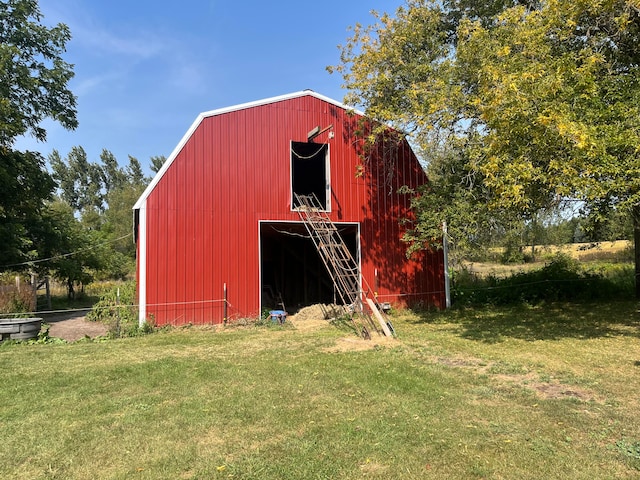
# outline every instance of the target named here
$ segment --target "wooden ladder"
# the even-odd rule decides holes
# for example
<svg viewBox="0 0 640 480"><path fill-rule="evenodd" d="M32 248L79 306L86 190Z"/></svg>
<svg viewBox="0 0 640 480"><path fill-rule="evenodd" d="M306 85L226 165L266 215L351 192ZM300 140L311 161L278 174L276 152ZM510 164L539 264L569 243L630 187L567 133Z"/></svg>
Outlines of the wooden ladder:
<svg viewBox="0 0 640 480"><path fill-rule="evenodd" d="M331 278L335 288L343 303L347 308L359 334L365 338L370 338L369 328L382 333L386 336L392 336L392 329L379 304L375 298L367 298L367 292L362 291L360 281L361 277L359 266L344 241L337 228L321 205L315 194L307 195L294 194L298 213L306 228ZM372 315L376 318L377 323L373 321ZM367 307L363 305L364 296Z"/></svg>

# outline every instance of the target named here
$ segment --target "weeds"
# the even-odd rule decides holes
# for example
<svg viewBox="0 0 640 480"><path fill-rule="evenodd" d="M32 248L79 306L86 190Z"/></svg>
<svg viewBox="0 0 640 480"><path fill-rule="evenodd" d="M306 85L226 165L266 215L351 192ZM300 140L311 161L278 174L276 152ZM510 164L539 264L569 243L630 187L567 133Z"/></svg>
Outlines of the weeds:
<svg viewBox="0 0 640 480"><path fill-rule="evenodd" d="M626 458L632 468L640 471L640 441L631 441L623 439L616 442L615 445L616 450L624 457Z"/></svg>
<svg viewBox="0 0 640 480"><path fill-rule="evenodd" d="M618 440L615 445L618 451L625 456L636 460L640 460L640 441L636 441Z"/></svg>
<svg viewBox="0 0 640 480"><path fill-rule="evenodd" d="M634 284L633 273L630 267L615 265L595 269L583 267L581 263L565 254L559 253L551 257L550 261L540 269L514 273L506 278L502 278L492 275L480 277L464 269L457 271L453 276L452 301L459 305L479 305L483 304L500 305L520 303L539 304L543 302L572 301L580 301L602 299L617 299L632 298Z"/></svg>
<svg viewBox="0 0 640 480"><path fill-rule="evenodd" d="M35 300L32 288L28 284L19 288L12 285L4 286L0 286L0 318L7 317L15 318L22 317L29 317L28 312L32 312L35 308Z"/></svg>
<svg viewBox="0 0 640 480"><path fill-rule="evenodd" d="M0 348L6 348L11 346L24 345L39 345L62 344L68 343L62 339L49 336L50 324L43 323L39 332L37 338L26 340L12 340L10 339L0 342Z"/></svg>
<svg viewBox="0 0 640 480"><path fill-rule="evenodd" d="M148 319L141 328L139 325L137 310L135 306L135 295L136 293L135 282L126 282L113 285L103 293L100 299L86 316L87 320L94 321L99 321L109 325L109 334L111 338L130 337L149 333L155 330L155 323L152 318Z"/></svg>

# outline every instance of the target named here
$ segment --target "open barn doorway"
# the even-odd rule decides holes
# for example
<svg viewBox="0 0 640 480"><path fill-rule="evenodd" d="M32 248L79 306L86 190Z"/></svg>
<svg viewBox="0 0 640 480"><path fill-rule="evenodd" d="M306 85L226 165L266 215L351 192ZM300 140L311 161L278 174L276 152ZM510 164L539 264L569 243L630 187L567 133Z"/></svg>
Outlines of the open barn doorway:
<svg viewBox="0 0 640 480"><path fill-rule="evenodd" d="M261 310L283 309L291 314L303 307L320 303L326 304L341 303L329 274L320 256L303 223L297 222L260 222ZM359 247L359 232L357 224L336 224L339 232L357 263L360 264Z"/></svg>

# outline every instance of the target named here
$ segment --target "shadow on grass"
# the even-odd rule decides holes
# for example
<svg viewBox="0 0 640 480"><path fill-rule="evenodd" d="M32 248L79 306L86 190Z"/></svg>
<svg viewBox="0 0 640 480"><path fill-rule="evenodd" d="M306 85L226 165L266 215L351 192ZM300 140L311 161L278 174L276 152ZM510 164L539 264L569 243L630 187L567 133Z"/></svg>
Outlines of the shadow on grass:
<svg viewBox="0 0 640 480"><path fill-rule="evenodd" d="M514 338L528 341L545 340L554 340L565 338L588 339L619 336L630 336L640 338L640 305L634 301L580 304L572 303L559 303L532 307L524 305L496 307L492 306L478 307L469 307L440 312L419 313L419 318L416 323L452 323L458 326L460 337L490 343L498 343L507 338Z"/></svg>

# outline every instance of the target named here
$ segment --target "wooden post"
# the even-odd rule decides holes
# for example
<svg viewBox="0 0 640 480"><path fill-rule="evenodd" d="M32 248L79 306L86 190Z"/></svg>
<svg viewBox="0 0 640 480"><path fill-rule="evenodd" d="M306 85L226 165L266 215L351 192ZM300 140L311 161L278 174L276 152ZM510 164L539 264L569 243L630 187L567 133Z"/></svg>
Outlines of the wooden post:
<svg viewBox="0 0 640 480"><path fill-rule="evenodd" d="M223 319L223 323L226 327L227 321L228 310L227 291L227 285L225 282L223 286L224 294L224 308Z"/></svg>
<svg viewBox="0 0 640 480"><path fill-rule="evenodd" d="M46 298L47 302L47 309L50 310L52 309L51 297L50 286L50 280L49 276L46 276L45 279Z"/></svg>
<svg viewBox="0 0 640 480"><path fill-rule="evenodd" d="M367 298L366 301L373 314L376 318L381 326L382 330L387 337L392 337L392 334L384 318L371 298Z"/></svg>
<svg viewBox="0 0 640 480"><path fill-rule="evenodd" d="M37 310L37 298L38 282L38 278L37 274L33 273L31 273L31 311L34 312Z"/></svg>

